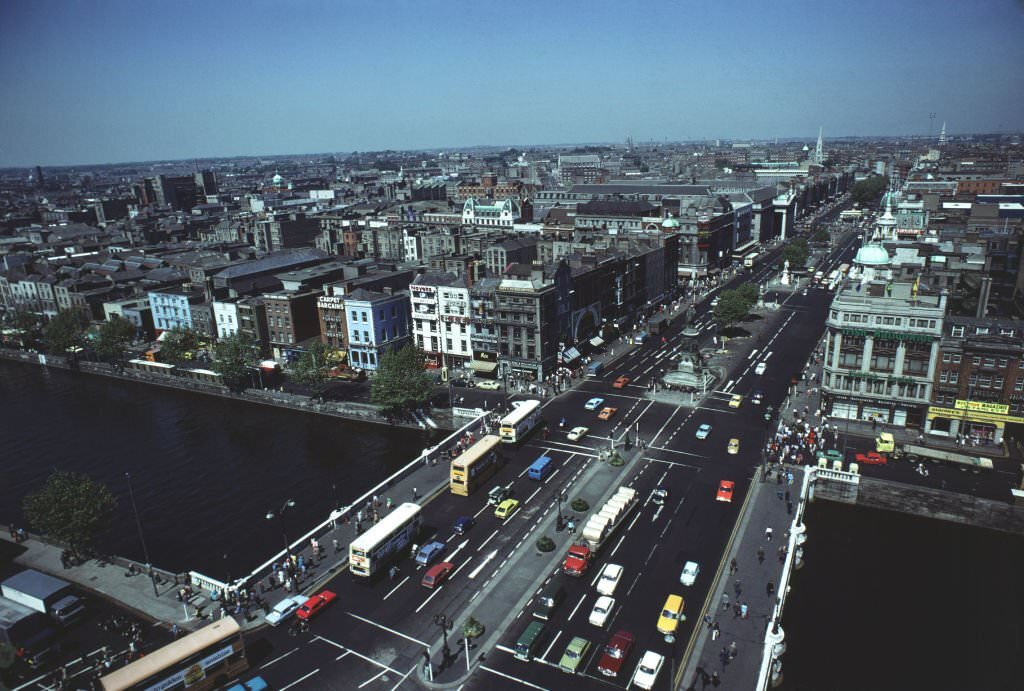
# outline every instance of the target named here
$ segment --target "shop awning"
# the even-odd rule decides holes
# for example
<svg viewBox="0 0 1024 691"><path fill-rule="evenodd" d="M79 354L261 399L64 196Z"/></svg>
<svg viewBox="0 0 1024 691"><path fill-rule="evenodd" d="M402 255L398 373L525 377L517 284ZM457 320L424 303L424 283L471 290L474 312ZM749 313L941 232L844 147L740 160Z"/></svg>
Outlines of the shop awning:
<svg viewBox="0 0 1024 691"><path fill-rule="evenodd" d="M471 363L471 368L476 372L492 373L496 371L498 367L498 363L485 361L473 360Z"/></svg>
<svg viewBox="0 0 1024 691"><path fill-rule="evenodd" d="M574 347L570 347L564 351L562 355L562 359L564 363L570 363L577 360L581 357L581 353Z"/></svg>
<svg viewBox="0 0 1024 691"><path fill-rule="evenodd" d="M600 336L596 336L590 339L590 343L593 347L598 348L604 345L604 341Z"/></svg>

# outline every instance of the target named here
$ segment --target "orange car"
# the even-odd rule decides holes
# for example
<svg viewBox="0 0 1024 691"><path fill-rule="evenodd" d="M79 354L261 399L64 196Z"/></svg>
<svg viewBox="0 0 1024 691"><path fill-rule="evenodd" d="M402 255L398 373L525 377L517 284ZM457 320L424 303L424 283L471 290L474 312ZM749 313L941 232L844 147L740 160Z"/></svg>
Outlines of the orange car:
<svg viewBox="0 0 1024 691"><path fill-rule="evenodd" d="M598 415L599 419L604 420L608 420L612 418L617 412L617 408L611 407L604 407Z"/></svg>
<svg viewBox="0 0 1024 691"><path fill-rule="evenodd" d="M631 378L626 376L619 376L613 383L613 388L622 389L631 382Z"/></svg>

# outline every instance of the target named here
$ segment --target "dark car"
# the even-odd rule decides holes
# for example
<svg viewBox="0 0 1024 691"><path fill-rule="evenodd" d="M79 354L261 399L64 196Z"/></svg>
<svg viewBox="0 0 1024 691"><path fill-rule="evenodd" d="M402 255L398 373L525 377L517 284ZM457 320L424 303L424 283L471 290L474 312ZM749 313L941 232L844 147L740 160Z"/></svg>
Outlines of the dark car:
<svg viewBox="0 0 1024 691"><path fill-rule="evenodd" d="M475 524L475 519L470 516L461 516L454 522L453 531L459 535L463 535L471 529Z"/></svg>
<svg viewBox="0 0 1024 691"><path fill-rule="evenodd" d="M634 642L633 634L624 630L618 630L603 649L597 669L605 676L616 677L621 670Z"/></svg>

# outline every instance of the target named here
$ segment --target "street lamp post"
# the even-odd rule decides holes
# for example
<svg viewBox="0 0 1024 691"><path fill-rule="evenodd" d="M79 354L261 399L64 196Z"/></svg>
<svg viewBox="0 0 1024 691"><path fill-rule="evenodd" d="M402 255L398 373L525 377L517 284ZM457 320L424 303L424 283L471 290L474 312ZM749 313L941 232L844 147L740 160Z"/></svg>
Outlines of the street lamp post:
<svg viewBox="0 0 1024 691"><path fill-rule="evenodd" d="M148 552L138 511L134 496L131 480L130 473L125 472L125 477L127 481L131 503L144 556L151 580L155 596L159 597L155 576Z"/></svg>
<svg viewBox="0 0 1024 691"><path fill-rule="evenodd" d="M452 628L452 624L449 621L446 614L439 614L434 616L434 623L441 628L443 640L442 655L442 665L447 666L448 661L451 657L451 652L448 646L447 633Z"/></svg>
<svg viewBox="0 0 1024 691"><path fill-rule="evenodd" d="M556 532L561 532L563 528L562 510L561 505L565 498L565 491L561 489L556 496L557 506Z"/></svg>
<svg viewBox="0 0 1024 691"><path fill-rule="evenodd" d="M285 548L286 557L291 558L291 553L290 544L287 536L284 515L287 510L295 506L296 502L292 499L289 499L282 504L279 510L275 511L274 510L268 511L265 517L268 520L272 520L277 517L280 521L280 525Z"/></svg>

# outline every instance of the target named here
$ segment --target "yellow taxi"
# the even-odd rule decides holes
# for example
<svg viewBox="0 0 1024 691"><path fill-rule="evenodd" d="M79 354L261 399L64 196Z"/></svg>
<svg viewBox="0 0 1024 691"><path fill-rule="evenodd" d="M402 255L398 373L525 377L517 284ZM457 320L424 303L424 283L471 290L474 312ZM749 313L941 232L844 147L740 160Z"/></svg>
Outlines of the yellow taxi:
<svg viewBox="0 0 1024 691"><path fill-rule="evenodd" d="M667 598L658 619L657 626L657 630L663 634L670 634L675 633L679 626L679 622L685 620L685 615L683 614L684 602L682 595L670 594Z"/></svg>
<svg viewBox="0 0 1024 691"><path fill-rule="evenodd" d="M738 454L740 445L738 438L731 438L728 443L727 452L732 455Z"/></svg>
<svg viewBox="0 0 1024 691"><path fill-rule="evenodd" d="M497 506L494 513L495 517L504 520L510 517L516 513L520 505L519 501L515 499L505 499Z"/></svg>
<svg viewBox="0 0 1024 691"><path fill-rule="evenodd" d="M739 394L734 394L730 399L728 404L730 408L739 408L741 405L743 400L743 396Z"/></svg>

